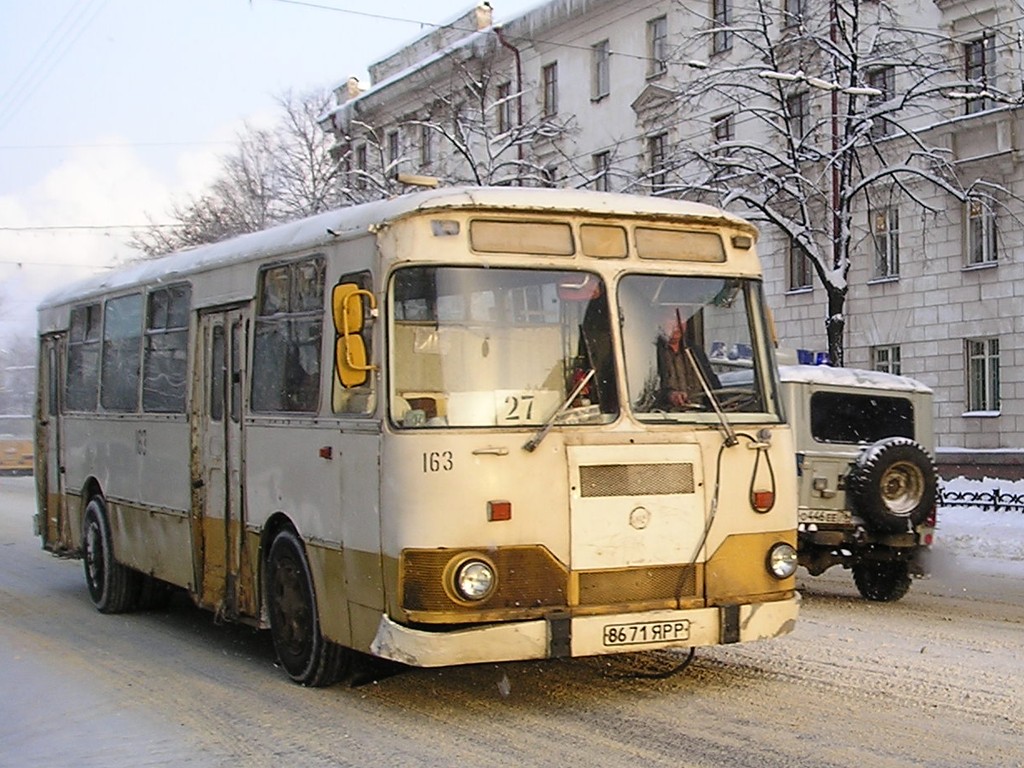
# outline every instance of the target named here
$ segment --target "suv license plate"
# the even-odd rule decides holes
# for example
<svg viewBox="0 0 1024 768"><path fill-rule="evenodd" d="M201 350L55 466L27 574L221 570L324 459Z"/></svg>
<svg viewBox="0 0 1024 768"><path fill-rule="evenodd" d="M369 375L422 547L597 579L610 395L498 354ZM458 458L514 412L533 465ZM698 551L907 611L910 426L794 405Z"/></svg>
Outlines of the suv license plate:
<svg viewBox="0 0 1024 768"><path fill-rule="evenodd" d="M690 629L690 621L685 619L669 621L617 624L604 625L603 634L603 646L624 646L685 640L689 639Z"/></svg>

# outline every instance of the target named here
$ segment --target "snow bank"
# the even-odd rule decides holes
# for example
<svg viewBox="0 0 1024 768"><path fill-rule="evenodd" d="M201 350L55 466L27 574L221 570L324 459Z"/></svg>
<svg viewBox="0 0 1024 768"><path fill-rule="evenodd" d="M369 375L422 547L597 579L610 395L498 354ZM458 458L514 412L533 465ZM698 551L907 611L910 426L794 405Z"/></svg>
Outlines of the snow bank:
<svg viewBox="0 0 1024 768"><path fill-rule="evenodd" d="M1020 575L1024 578L1024 512L1016 510L984 508L982 503L975 506L943 506L939 507L935 549L937 554L948 553L959 559L970 557L993 560L1002 560L1020 564ZM1024 481L1012 481L990 478L975 480L959 477L942 483L945 494L976 494L980 500L994 495L995 490L1002 496L1021 496L1024 492Z"/></svg>

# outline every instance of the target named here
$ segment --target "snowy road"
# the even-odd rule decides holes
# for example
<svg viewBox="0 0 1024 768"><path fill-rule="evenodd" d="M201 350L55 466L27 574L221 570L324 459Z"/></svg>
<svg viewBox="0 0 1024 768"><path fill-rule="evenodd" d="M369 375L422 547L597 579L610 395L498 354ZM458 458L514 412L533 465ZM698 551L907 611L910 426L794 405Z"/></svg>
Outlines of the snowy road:
<svg viewBox="0 0 1024 768"><path fill-rule="evenodd" d="M858 599L846 573L801 579L805 605L795 634L775 641L700 651L688 670L659 680L641 677L664 670L678 659L663 655L410 671L356 687L310 690L293 686L275 666L268 638L243 627L215 625L211 617L179 603L166 612L103 617L88 602L80 562L59 560L41 551L31 533L32 479L0 477L0 767L12 766L456 766L699 766L815 768L870 766L874 768L1024 766L1024 580L1008 562L946 558L935 578L915 583L907 597L896 605L871 604Z"/></svg>

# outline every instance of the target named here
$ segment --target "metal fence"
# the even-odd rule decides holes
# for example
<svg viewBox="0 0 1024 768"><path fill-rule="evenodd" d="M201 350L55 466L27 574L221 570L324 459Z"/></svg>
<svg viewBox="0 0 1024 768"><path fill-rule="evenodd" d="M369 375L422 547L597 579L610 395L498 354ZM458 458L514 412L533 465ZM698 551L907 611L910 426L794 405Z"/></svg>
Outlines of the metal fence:
<svg viewBox="0 0 1024 768"><path fill-rule="evenodd" d="M976 507L986 511L999 511L1024 512L1024 493L1008 493L997 487L990 490L954 490L944 489L940 491L939 507Z"/></svg>

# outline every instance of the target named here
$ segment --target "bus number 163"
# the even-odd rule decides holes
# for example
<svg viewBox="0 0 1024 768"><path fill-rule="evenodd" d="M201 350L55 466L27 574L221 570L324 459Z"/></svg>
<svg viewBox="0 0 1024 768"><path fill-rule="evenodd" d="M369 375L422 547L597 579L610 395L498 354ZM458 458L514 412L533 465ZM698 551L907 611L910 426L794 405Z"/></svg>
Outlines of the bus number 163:
<svg viewBox="0 0 1024 768"><path fill-rule="evenodd" d="M425 473L452 471L453 467L453 455L451 451L443 451L441 452L426 452L422 454L422 471Z"/></svg>

